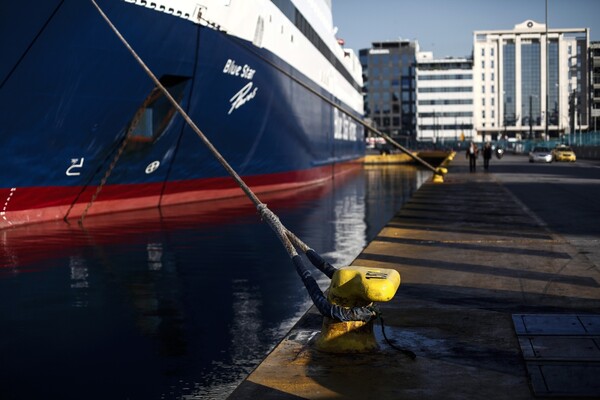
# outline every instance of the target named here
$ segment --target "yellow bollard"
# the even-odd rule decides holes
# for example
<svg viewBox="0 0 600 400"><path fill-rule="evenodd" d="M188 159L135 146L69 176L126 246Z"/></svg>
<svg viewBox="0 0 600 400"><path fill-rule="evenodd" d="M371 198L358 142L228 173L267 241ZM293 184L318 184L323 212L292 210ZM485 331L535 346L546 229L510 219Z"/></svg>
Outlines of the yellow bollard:
<svg viewBox="0 0 600 400"><path fill-rule="evenodd" d="M444 175L448 172L447 168L442 167L438 167L435 172L433 176L433 183L443 183L444 181Z"/></svg>
<svg viewBox="0 0 600 400"><path fill-rule="evenodd" d="M382 269L353 266L340 268L334 273L328 293L328 300L333 304L345 307L363 307L371 304L375 301L382 302L392 300L400 284L400 274L394 269ZM316 344L317 348L322 351L332 353L355 353L372 351L378 348L373 331L373 319L367 322L359 321L340 322L324 316L321 333Z"/></svg>

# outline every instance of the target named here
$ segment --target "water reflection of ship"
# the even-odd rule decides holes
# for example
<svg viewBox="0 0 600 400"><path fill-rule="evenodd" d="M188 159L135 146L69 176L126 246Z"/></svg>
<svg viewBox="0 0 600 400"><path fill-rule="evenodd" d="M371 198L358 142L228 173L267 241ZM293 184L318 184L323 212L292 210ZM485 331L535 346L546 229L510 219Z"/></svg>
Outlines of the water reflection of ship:
<svg viewBox="0 0 600 400"><path fill-rule="evenodd" d="M177 256L181 250L173 250L174 242L188 231L200 228L208 232L212 226L222 226L230 224L256 224L259 218L254 206L244 197L216 202L203 202L128 212L88 218L83 226L55 222L27 225L0 232L2 244L0 255L3 267L0 274L35 273L52 267L68 267L70 291L72 297L71 306L84 308L89 306L95 268L101 267L101 271L109 276L111 291L116 291L127 301L134 311L135 322L142 335L156 339L162 355L170 357L185 355L187 345L183 328L186 307L181 301L182 285ZM321 199L337 187L346 184L360 174L361 168L353 168L327 182L293 191L274 192L261 197L271 209L289 212L305 203ZM250 304L260 303L260 299L252 298L246 291L239 289L248 283L241 279L231 284L233 290L230 302L239 302L226 308L239 311L234 319L245 326L251 326L252 312L240 313ZM239 351L255 347L248 336ZM115 248L122 245L127 253L115 254ZM222 237L222 241L229 241L235 247L235 238ZM199 269L204 267L202 259L198 259ZM244 243L255 239L242 238Z"/></svg>
<svg viewBox="0 0 600 400"><path fill-rule="evenodd" d="M285 252L267 225L261 223L253 205L243 197L225 202L208 202L104 216L86 218L84 227L56 223L24 226L0 232L4 245L0 251L12 253L10 258L3 255L4 264L11 268L0 268L0 274L14 274L26 279L40 272L48 271L64 276L61 269L68 268L71 300L67 307L88 307L87 313L125 313L129 319L123 320L107 315L99 320L106 324L114 324L115 335L139 342L151 343L150 349L161 356L159 363L141 367L141 371L162 369L164 376L174 376L192 386L204 385L219 386L216 390L225 392L246 375L306 310L309 300ZM352 169L330 181L298 191L273 193L261 197L289 228L336 262L361 250L356 244L365 243L365 232L376 229L372 219L383 213L383 198L401 194L393 201L403 202L416 189L420 174L412 167L378 167ZM136 327L133 337L128 327L132 321ZM385 195L385 186L395 188ZM390 213L380 223L388 222ZM91 342L101 338L87 338Z"/></svg>

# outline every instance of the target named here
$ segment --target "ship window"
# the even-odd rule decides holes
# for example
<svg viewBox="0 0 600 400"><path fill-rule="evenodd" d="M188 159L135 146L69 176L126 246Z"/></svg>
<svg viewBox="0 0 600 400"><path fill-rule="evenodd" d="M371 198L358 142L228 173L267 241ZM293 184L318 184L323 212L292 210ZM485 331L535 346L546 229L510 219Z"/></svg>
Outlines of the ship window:
<svg viewBox="0 0 600 400"><path fill-rule="evenodd" d="M155 87L138 110L129 124L128 130L131 142L152 143L156 141L164 132L176 114L175 108L158 87ZM178 76L166 75L159 80L177 102L181 102L189 78Z"/></svg>

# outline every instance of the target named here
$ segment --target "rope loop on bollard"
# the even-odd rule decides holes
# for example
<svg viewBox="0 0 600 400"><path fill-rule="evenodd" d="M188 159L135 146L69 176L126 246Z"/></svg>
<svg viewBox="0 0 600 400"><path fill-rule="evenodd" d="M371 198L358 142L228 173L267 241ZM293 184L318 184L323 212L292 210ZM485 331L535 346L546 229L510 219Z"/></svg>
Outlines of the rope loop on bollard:
<svg viewBox="0 0 600 400"><path fill-rule="evenodd" d="M375 307L371 305L363 307L344 307L330 303L323 293L315 280L305 266L301 257L297 255L292 258L298 274L301 278L314 304L322 315L342 322L355 321L360 321L367 322L374 318L377 314Z"/></svg>

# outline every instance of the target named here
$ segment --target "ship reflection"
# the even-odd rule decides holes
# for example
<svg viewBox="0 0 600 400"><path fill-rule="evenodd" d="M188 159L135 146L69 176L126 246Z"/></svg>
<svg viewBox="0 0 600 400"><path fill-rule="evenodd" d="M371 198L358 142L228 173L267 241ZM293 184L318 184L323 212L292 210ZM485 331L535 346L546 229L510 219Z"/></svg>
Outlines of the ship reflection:
<svg viewBox="0 0 600 400"><path fill-rule="evenodd" d="M252 203L245 196L217 201L208 201L163 207L87 217L83 225L59 221L21 226L13 229L0 230L0 239L2 246L0 253L0 268L19 268L19 272L34 271L44 264L53 265L47 261L56 258L61 258L85 247L107 245L112 243L135 242L143 241L143 237L152 232L163 232L224 224L236 219L254 216L257 221L259 218ZM331 190L333 186L351 178L351 174L345 174L343 179L303 188L298 190L277 192L261 196L262 201L268 204L269 208L291 208L305 201L318 198ZM162 243L147 243L149 268L161 269Z"/></svg>
<svg viewBox="0 0 600 400"><path fill-rule="evenodd" d="M197 203L86 218L83 226L54 222L0 231L0 304L27 304L28 328L43 329L45 347L38 349L36 369L25 372L8 366L19 363L16 357L32 345L26 338L16 344L15 350L5 355L6 361L0 371L5 377L0 393L11 393L11 378L26 376L36 382L22 398L38 396L34 386L48 388L54 385L43 372L55 368L54 360L61 352L68 351L73 362L61 367L61 374L79 380L83 388L92 375L120 383L100 390L90 398L156 398L156 393L173 393L176 399L184 395L226 397L272 348L311 304L284 248L269 227L261 221L252 203L244 197L225 201ZM428 175L412 167L370 167L349 172L323 183L291 192L279 192L260 196L287 227L338 267L349 264L409 197ZM22 318L22 307L0 308L0 325L15 326ZM51 303L56 315L64 315L66 319L57 318L49 328L44 305ZM83 393L72 388L72 398L80 398ZM106 347L107 335L118 343ZM70 333L80 331L88 334L74 337ZM66 349L64 337L72 337ZM88 328L91 319L97 329Z"/></svg>

